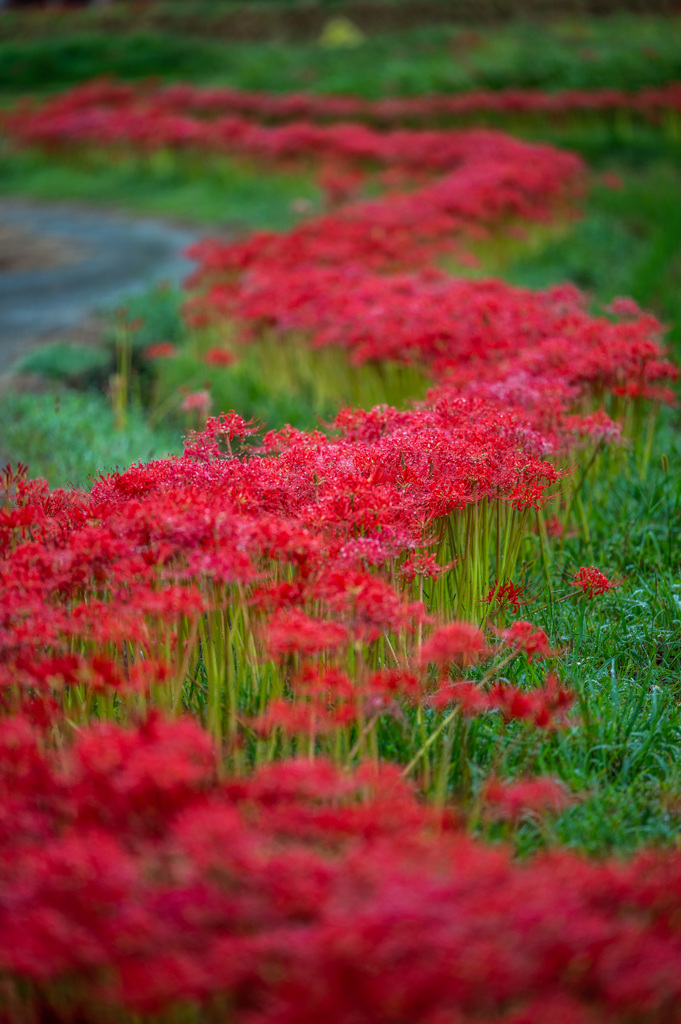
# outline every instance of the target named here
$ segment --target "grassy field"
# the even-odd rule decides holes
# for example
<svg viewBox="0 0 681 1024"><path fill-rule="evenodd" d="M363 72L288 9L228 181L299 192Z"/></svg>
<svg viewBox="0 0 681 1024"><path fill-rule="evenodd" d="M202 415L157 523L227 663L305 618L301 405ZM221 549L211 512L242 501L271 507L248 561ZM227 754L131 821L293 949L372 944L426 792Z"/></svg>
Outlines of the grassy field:
<svg viewBox="0 0 681 1024"><path fill-rule="evenodd" d="M158 32L136 32L130 19L124 32L94 31L74 33L66 17L47 23L43 32L28 31L20 19L15 22L14 36L0 37L0 93L48 92L106 74L133 80L153 76L168 81L186 80L280 93L298 90L374 97L462 91L473 88L537 87L550 90L605 87L632 90L681 78L680 22L678 18L615 15L598 19L560 19L539 25L524 20L478 31L452 24L368 37L357 47L327 47L315 42L289 42L229 43L224 40Z"/></svg>

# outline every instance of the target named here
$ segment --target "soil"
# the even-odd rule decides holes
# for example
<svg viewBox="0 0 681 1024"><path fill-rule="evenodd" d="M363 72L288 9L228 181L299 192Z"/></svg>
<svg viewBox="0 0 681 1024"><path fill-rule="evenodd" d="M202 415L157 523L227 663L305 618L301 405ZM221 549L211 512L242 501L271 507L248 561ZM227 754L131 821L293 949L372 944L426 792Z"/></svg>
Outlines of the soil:
<svg viewBox="0 0 681 1024"><path fill-rule="evenodd" d="M0 274L42 270L67 265L82 259L82 248L76 244L54 237L45 237L34 234L19 227L0 223Z"/></svg>

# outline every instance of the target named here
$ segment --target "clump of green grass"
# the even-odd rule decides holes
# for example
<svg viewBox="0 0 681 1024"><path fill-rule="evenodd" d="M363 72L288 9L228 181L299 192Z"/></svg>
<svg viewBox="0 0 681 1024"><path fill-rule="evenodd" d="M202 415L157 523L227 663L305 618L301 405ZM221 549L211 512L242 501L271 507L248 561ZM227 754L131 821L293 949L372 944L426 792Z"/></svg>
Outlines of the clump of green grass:
<svg viewBox="0 0 681 1024"><path fill-rule="evenodd" d="M181 452L181 431L161 428L151 429L142 413L136 409L131 409L125 430L116 430L110 405L102 393L59 390L48 394L18 394L11 391L3 393L0 405L0 432L4 458L28 464L31 476L46 478L52 487L85 487L101 473L129 466L139 460L147 460Z"/></svg>
<svg viewBox="0 0 681 1024"><path fill-rule="evenodd" d="M108 377L111 371L111 360L108 352L95 347L72 344L66 341L58 341L34 349L18 362L16 368L17 372L31 374L52 380L65 382L77 387L103 383Z"/></svg>
<svg viewBox="0 0 681 1024"><path fill-rule="evenodd" d="M44 155L37 151L12 151L0 138L0 193L41 200L90 202L110 204L133 211L205 225L235 234L258 228L286 229L300 219L300 207L313 212L321 207L320 192L311 174L284 172L275 168L268 173L245 162L220 158L190 165L187 161L146 161L138 159L113 159L105 154L93 154L89 159L78 161L66 156Z"/></svg>

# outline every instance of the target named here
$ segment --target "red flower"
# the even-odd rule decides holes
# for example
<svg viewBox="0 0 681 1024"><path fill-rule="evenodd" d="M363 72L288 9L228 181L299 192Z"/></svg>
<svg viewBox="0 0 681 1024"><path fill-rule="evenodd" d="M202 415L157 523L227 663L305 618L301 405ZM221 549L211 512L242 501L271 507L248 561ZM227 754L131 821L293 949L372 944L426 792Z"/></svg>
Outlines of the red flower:
<svg viewBox="0 0 681 1024"><path fill-rule="evenodd" d="M151 345L145 349L144 353L147 359L154 360L171 358L178 354L178 350L176 346L170 342L160 342Z"/></svg>
<svg viewBox="0 0 681 1024"><path fill-rule="evenodd" d="M617 588L625 582L624 578L617 578L609 579L604 573L593 566L581 567L575 574L569 585L581 590L590 600L595 596Z"/></svg>
<svg viewBox="0 0 681 1024"><path fill-rule="evenodd" d="M429 705L438 710L442 710L453 704L458 705L464 715L474 716L497 707L494 700L480 687L473 682L466 680L453 681L445 680L435 693L428 696L427 700Z"/></svg>
<svg viewBox="0 0 681 1024"><path fill-rule="evenodd" d="M499 584L496 580L487 594L482 600L487 603L493 603L499 607L509 605L516 614L520 606L526 603L524 592L525 588L521 585L515 585L509 580L503 584Z"/></svg>
<svg viewBox="0 0 681 1024"><path fill-rule="evenodd" d="M206 415L208 412L212 403L212 399L210 393L206 390L198 390L187 395L181 403L181 407L184 412L190 412L195 411L200 414Z"/></svg>
<svg viewBox="0 0 681 1024"><path fill-rule="evenodd" d="M433 663L444 670L453 663L462 668L473 664L489 655L490 651L485 641L483 632L476 626L469 622L458 621L438 628L424 644L421 649L421 664Z"/></svg>
<svg viewBox="0 0 681 1024"><path fill-rule="evenodd" d="M559 652L551 648L549 640L545 632L531 623L524 621L516 621L508 629L494 629L494 632L508 644L518 650L525 652L530 660L536 657L543 658L555 657Z"/></svg>
<svg viewBox="0 0 681 1024"><path fill-rule="evenodd" d="M292 653L307 655L335 649L347 642L348 636L345 626L338 622L313 619L298 609L290 609L275 614L270 621L267 632L268 647L270 655L275 658Z"/></svg>
<svg viewBox="0 0 681 1024"><path fill-rule="evenodd" d="M231 365L235 362L236 356L226 349L218 347L213 347L207 351L204 357L204 361L207 365L214 366L219 366L226 367Z"/></svg>
<svg viewBox="0 0 681 1024"><path fill-rule="evenodd" d="M515 821L528 812L536 814L547 813L559 813L573 803L574 799L560 781L550 778L542 777L517 781L495 779L488 780L481 791L480 797L483 802L486 816L493 819Z"/></svg>

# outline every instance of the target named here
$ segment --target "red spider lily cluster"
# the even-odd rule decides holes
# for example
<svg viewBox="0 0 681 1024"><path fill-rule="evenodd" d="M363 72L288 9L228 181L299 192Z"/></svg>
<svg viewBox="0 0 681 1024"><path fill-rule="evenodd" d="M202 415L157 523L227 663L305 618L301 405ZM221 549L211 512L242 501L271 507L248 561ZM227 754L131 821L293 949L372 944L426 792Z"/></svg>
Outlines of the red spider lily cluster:
<svg viewBox="0 0 681 1024"><path fill-rule="evenodd" d="M188 318L196 327L235 321L241 325L241 345L259 339L266 344L273 331L280 343L307 344L315 351L340 351L355 365L383 363L411 368L420 374L421 388L430 377L444 383L432 395L445 397L453 390L524 410L547 435L559 428L571 448L586 437L599 435L606 443L618 439L618 428L602 409L585 417L570 412L606 400L609 408L635 398L667 402L674 398L669 386L678 371L665 357L660 323L648 313L622 319L587 312L584 296L571 286L554 287L546 292L533 292L493 280L454 279L439 271L382 275L363 267L364 251L360 245L351 264L329 267L318 264L338 259L334 217L322 222L314 221L285 235L262 236L229 246L206 242L193 249L201 267L192 280L199 293L187 305ZM367 227L368 261L376 255Z"/></svg>
<svg viewBox="0 0 681 1024"><path fill-rule="evenodd" d="M123 88L101 88L82 87L35 106L25 103L3 117L2 128L20 143L58 148L88 145L133 147L149 153L159 149L191 150L203 153L229 153L280 162L310 158L344 164L388 167L392 173L427 175L443 173L473 161L489 164L495 156L500 165L522 161L536 165L536 177L555 178L554 188L561 187L580 170L579 160L546 146L525 144L497 131L408 130L378 131L352 123L326 127L302 120L280 126L262 125L259 121L236 116L214 119L196 116L144 99ZM532 184L532 167L526 167L528 186Z"/></svg>
<svg viewBox="0 0 681 1024"><path fill-rule="evenodd" d="M610 88L548 92L530 89L475 90L458 95L435 95L368 100L356 97L305 93L270 94L223 87L205 88L186 83L161 86L154 82L133 84L101 79L78 86L40 109L57 113L69 113L80 110L141 109L157 115L186 116L214 119L227 115L274 123L294 121L363 122L382 127L436 123L473 119L478 122L488 116L498 116L505 122L516 116L538 115L560 120L573 115L597 114L601 116L628 114L658 125L666 115L681 113L681 83L673 83L658 87L648 87L632 93Z"/></svg>
<svg viewBox="0 0 681 1024"><path fill-rule="evenodd" d="M331 188L336 200L351 197L358 179L347 185L348 168L383 166L400 175L401 191L390 190L379 198L352 201L285 234L260 232L237 244L206 242L193 251L200 266L192 281L196 294L187 307L188 320L197 328L212 324L238 326L237 341L291 338L298 349L302 338L313 350L339 350L355 364L397 364L474 394L539 411L544 431L593 396L669 400L674 369L664 358L658 322L638 309L614 305L607 317L590 315L578 290L565 288L538 294L492 282L456 281L435 268L438 261L464 258L472 239L510 222L547 220L560 214L581 192L584 168L578 157L547 146L532 145L491 130L377 131L351 123L324 127L300 121L273 127L235 117L209 118L216 96L203 107L192 91L143 89L97 82L6 118L5 127L21 142L72 148L86 144L225 151L281 162L315 157L328 177L328 160L339 166L345 185ZM613 440L618 428L607 418L602 422L569 419L564 428L573 443L600 430L604 439ZM401 402L414 386L413 376L394 396Z"/></svg>
<svg viewBox="0 0 681 1024"><path fill-rule="evenodd" d="M409 708L455 706L545 728L563 724L573 696L550 675L530 692L499 681L499 661L556 657L544 632L525 622L497 631L494 645L469 618L486 619L491 575L510 574L526 540L526 518L540 509L559 474L536 451L536 436L511 414L462 398L438 409L404 412L382 407L367 414L346 412L344 433L335 438L286 431L265 435L261 448L234 455L234 449L256 430L235 412L211 418L202 432L190 431L184 456L141 465L100 479L89 494L55 491L7 470L4 486L8 507L0 514L1 682L6 712L22 711L40 722L87 721L94 713L136 720L155 704L174 714L193 708L235 765L264 759L293 747L314 756L325 736L341 762L371 752L382 715L410 742ZM450 668L474 669L482 659L487 672L461 689L449 677ZM272 737L273 748L260 745L262 736Z"/></svg>
<svg viewBox="0 0 681 1024"><path fill-rule="evenodd" d="M244 662L234 671L256 671L258 662L319 655L345 669L367 648L367 668L387 661L405 672L419 656L418 645L432 615L442 618L453 608L484 619L491 574L498 567L512 573L528 513L541 508L560 474L538 454L535 434L511 414L465 398L436 409L401 413L387 407L345 414L346 432L335 438L287 431L266 434L261 448L236 458L232 449L256 429L235 413L211 418L202 432L190 431L184 456L137 466L101 479L88 495L50 490L19 473L6 479L8 506L0 515L3 681L10 688L22 679L26 692L52 680L68 703L75 700L73 685L139 691L137 676L167 660L186 673L202 653L201 636L209 627L200 614L214 615L221 638L241 636ZM291 681L290 665L272 677L274 687ZM217 671L224 686L229 669L223 660ZM109 661L97 661L90 679L90 654ZM185 632L177 633L178 618L186 620Z"/></svg>
<svg viewBox="0 0 681 1024"><path fill-rule="evenodd" d="M463 835L454 818L423 805L392 769L366 766L354 773L342 773L327 762L300 760L262 768L253 777L222 780L206 734L192 722L167 723L157 717L127 732L110 724L93 725L60 754L50 749L41 731L20 716L0 722L0 786L2 797L0 920L3 1013L6 1021L77 1020L84 1022L158 1020L232 1021L252 1024L442 1022L481 1020L496 1024L593 1024L606 1020L621 1024L672 1024L679 1020L681 935L681 856L677 853L643 855L629 862L588 862L571 852L556 852L517 864L503 847L490 848ZM564 806L570 796L549 779L507 785L494 780L481 795L485 815L506 820Z"/></svg>
<svg viewBox="0 0 681 1024"><path fill-rule="evenodd" d="M471 1020L495 1024L681 1023L681 858L675 852L598 865L558 851L522 865L466 833L483 824L511 832L529 817L564 811L576 799L554 778L470 780L474 718L500 738L531 747L537 734L577 728L575 691L559 674L559 651L539 625L505 619L532 600L515 575L523 559L550 564L552 542L569 525L571 465L582 458L584 475L603 447L619 442L643 407L670 400L675 368L665 359L660 324L626 299L597 315L571 286L535 293L490 281L455 281L440 268L482 229L554 215L578 194L583 165L575 157L489 131L376 132L356 125L262 127L235 113L240 94L141 89L97 83L7 121L16 138L53 145L87 142L236 152L283 161L321 155L331 206L354 198L357 166L382 164L413 189L351 202L286 234L262 233L237 244L203 244L186 316L207 337L206 366L230 365L240 344L272 344L271 352L340 353L333 370L382 381L381 405L341 409L328 431L261 430L234 410L208 418L209 391L185 395L185 411L202 422L187 434L184 454L100 477L88 492L55 490L8 466L0 480L0 942L0 1021L138 1022L142 1018L248 1024L455 1024ZM620 585L591 565L575 573L568 596L592 598ZM432 387L425 400L406 409L388 403L396 379ZM151 359L174 358L174 347L161 341L147 352ZM284 119L275 99L249 115ZM447 786L456 779L458 810L446 809ZM219 344L228 321L233 344Z"/></svg>

